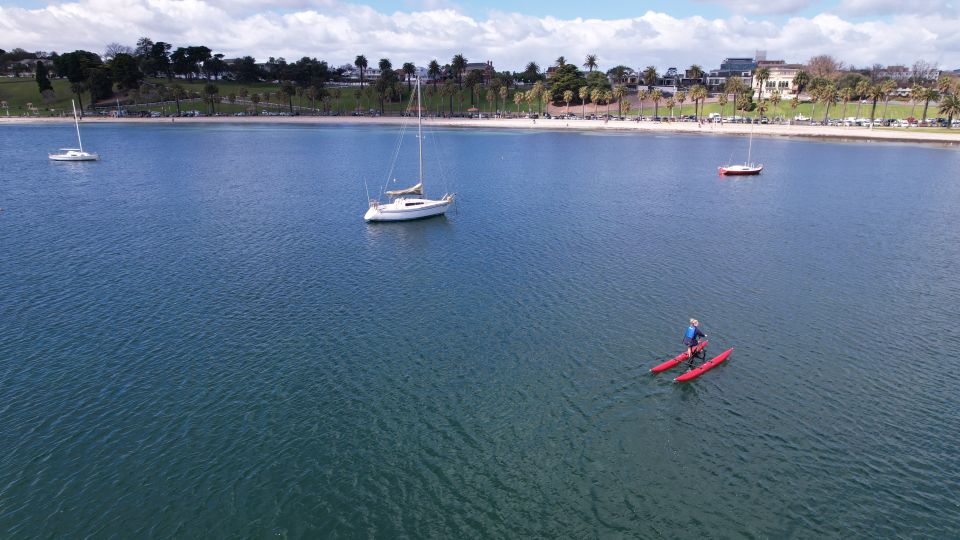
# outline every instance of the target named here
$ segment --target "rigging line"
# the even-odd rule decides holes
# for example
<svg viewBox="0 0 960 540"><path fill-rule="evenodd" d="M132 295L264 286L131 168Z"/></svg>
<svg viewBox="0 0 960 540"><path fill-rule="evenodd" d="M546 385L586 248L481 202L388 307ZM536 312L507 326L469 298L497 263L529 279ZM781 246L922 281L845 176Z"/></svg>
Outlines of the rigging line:
<svg viewBox="0 0 960 540"><path fill-rule="evenodd" d="M382 189L381 189L380 195L387 190L392 175L395 170L403 140L409 123L404 115L404 119L401 125L401 131L397 141L390 167ZM409 108L413 98L413 94L411 94L407 104L407 110Z"/></svg>

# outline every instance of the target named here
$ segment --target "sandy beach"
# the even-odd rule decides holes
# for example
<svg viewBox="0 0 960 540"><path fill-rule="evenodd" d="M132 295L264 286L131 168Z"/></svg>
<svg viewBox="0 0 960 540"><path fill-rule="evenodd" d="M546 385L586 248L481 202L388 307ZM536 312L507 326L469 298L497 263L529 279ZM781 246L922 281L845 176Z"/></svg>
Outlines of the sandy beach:
<svg viewBox="0 0 960 540"><path fill-rule="evenodd" d="M595 131L698 134L703 135L747 135L752 131L756 137L808 138L859 141L919 143L960 146L960 129L953 133L916 128L878 128L763 124L757 125L684 122L621 121L546 119L442 118L426 118L425 125L462 128ZM254 123L338 125L384 125L399 124L408 119L398 117L302 116L270 116L248 117L221 116L215 117L141 118L115 118L85 117L82 123L137 124L163 124ZM72 123L72 118L0 117L0 126L12 125Z"/></svg>

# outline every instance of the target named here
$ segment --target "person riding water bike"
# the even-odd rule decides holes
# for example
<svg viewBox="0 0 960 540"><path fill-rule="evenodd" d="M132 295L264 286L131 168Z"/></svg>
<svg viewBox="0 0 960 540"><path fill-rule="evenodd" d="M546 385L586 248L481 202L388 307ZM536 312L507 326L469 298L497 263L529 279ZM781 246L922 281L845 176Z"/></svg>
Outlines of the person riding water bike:
<svg viewBox="0 0 960 540"><path fill-rule="evenodd" d="M694 357L694 350L699 344L698 338L707 336L699 329L699 321L691 318L689 327L685 331L683 342L687 347L688 360L692 361Z"/></svg>

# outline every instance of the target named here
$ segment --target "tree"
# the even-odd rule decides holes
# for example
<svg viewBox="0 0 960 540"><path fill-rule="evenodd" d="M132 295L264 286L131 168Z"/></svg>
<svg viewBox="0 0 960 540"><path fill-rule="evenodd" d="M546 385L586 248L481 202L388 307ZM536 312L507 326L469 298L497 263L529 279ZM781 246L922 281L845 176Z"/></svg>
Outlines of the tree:
<svg viewBox="0 0 960 540"><path fill-rule="evenodd" d="M682 91L678 91L674 96L675 100L679 105L680 111L679 109L679 114L682 118L683 114L683 105L687 98L686 92ZM672 110L671 115L672 117Z"/></svg>
<svg viewBox="0 0 960 540"><path fill-rule="evenodd" d="M640 89L638 85L638 100L640 109L638 115L638 122L642 118L643 114L643 103L648 97L648 93L646 89Z"/></svg>
<svg viewBox="0 0 960 540"><path fill-rule="evenodd" d="M281 85L280 89L283 93L284 97L287 99L289 112L293 114L292 98L295 94L296 90L293 84L289 81L284 81Z"/></svg>
<svg viewBox="0 0 960 540"><path fill-rule="evenodd" d="M90 69L87 81L87 88L90 93L91 101L95 102L109 98L113 95L113 80L109 69L105 66L102 66Z"/></svg>
<svg viewBox="0 0 960 540"><path fill-rule="evenodd" d="M910 97L912 105L911 110L910 117L914 119L915 110L917 102L921 98L924 88L918 84L912 84L910 91Z"/></svg>
<svg viewBox="0 0 960 540"><path fill-rule="evenodd" d="M566 90L563 94L563 100L566 104L566 114L569 114L569 106L574 97L574 94L572 90Z"/></svg>
<svg viewBox="0 0 960 540"><path fill-rule="evenodd" d="M108 64L113 77L113 80L121 90L126 90L138 88L143 78L143 74L140 69L139 63L132 55L125 53L117 53Z"/></svg>
<svg viewBox="0 0 960 540"><path fill-rule="evenodd" d="M70 53L65 53L54 58L54 68L59 75L66 77L71 84L71 89L75 94L79 104L81 118L83 115L83 108L82 93L88 89L91 70L103 65L100 57L94 53L87 51L77 50Z"/></svg>
<svg viewBox="0 0 960 540"><path fill-rule="evenodd" d="M849 87L845 87L839 91L839 96L842 101L843 105L841 115L841 119L846 118L845 114L848 103L852 100L853 96L853 89Z"/></svg>
<svg viewBox="0 0 960 540"><path fill-rule="evenodd" d="M186 91L182 85L178 84L173 84L171 87L171 96L175 99L177 110L177 114L180 115L181 113L181 109L180 100L186 97Z"/></svg>
<svg viewBox="0 0 960 540"><path fill-rule="evenodd" d="M625 86L621 84L619 84L614 88L612 96L617 100L618 106L618 116L623 116L623 98L627 95L627 90Z"/></svg>
<svg viewBox="0 0 960 540"><path fill-rule="evenodd" d="M496 91L493 89L487 89L485 93L486 100L488 103L488 113L492 114L494 106L495 106L495 102L497 95Z"/></svg>
<svg viewBox="0 0 960 540"><path fill-rule="evenodd" d="M938 95L936 89L932 88L926 88L923 94L924 104L923 112L921 122L926 122L927 116L928 106L930 101L937 99Z"/></svg>
<svg viewBox="0 0 960 540"><path fill-rule="evenodd" d="M808 70L818 77L831 78L838 71L842 68L843 64L829 55L819 55L811 58L807 63Z"/></svg>
<svg viewBox="0 0 960 540"><path fill-rule="evenodd" d="M588 69L589 72L593 72L594 69L598 66L597 62L598 58L596 54L588 54L585 59L583 66Z"/></svg>
<svg viewBox="0 0 960 540"><path fill-rule="evenodd" d="M706 87L702 85L698 84L693 87L691 91L691 98L694 99L695 105L695 118L699 121L701 114L698 107L704 103L708 95Z"/></svg>
<svg viewBox="0 0 960 540"><path fill-rule="evenodd" d="M883 100L884 98L884 118L887 118L887 113L889 100L892 92L896 91L897 85L893 80L889 80L882 83L881 87L884 92Z"/></svg>
<svg viewBox="0 0 960 540"><path fill-rule="evenodd" d="M215 104L218 100L219 89L216 84L210 83L206 83L203 88L204 101L209 104L209 110L211 114L215 114Z"/></svg>
<svg viewBox="0 0 960 540"><path fill-rule="evenodd" d="M408 92L412 92L411 81L412 77L416 72L416 67L414 63L410 62L407 62L402 65L402 70L406 77L407 87Z"/></svg>
<svg viewBox="0 0 960 540"><path fill-rule="evenodd" d="M718 99L718 103L721 107L720 112L720 121L722 126L723 120L724 106L728 103L728 97L726 93L720 95Z"/></svg>
<svg viewBox="0 0 960 540"><path fill-rule="evenodd" d="M531 83L535 82L540 79L540 70L539 65L535 62L531 61L525 66L525 70L520 74L520 79L527 83Z"/></svg>
<svg viewBox="0 0 960 540"><path fill-rule="evenodd" d="M876 119L875 112L876 107L879 100L884 97L885 93L882 85L872 85L869 92L868 97L872 100L871 117L871 129L873 126L874 120Z"/></svg>
<svg viewBox="0 0 960 540"><path fill-rule="evenodd" d="M360 88L363 89L364 78L364 74L365 70L368 66L367 58L363 55L357 55L355 59L354 64L360 71Z"/></svg>
<svg viewBox="0 0 960 540"><path fill-rule="evenodd" d="M580 87L585 85L589 86L588 82L584 78L579 70L572 64L567 64L556 69L551 81L551 85L550 96L552 101L557 102L562 101L564 92L569 90L576 92Z"/></svg>
<svg viewBox="0 0 960 540"><path fill-rule="evenodd" d="M774 107L777 113L778 118L780 116L779 109L779 105L782 99L781 91L775 88L771 94L770 100Z"/></svg>
<svg viewBox="0 0 960 540"><path fill-rule="evenodd" d="M757 81L758 91L758 98L761 99L763 98L763 92L765 83L769 80L770 76L770 69L766 67L762 67L757 69L754 75Z"/></svg>
<svg viewBox="0 0 960 540"><path fill-rule="evenodd" d="M599 101L603 99L604 91L598 88L596 88L591 91L590 95L591 101L595 104L594 111L594 116L598 115L598 109Z"/></svg>
<svg viewBox="0 0 960 540"><path fill-rule="evenodd" d="M499 87L498 93L500 98L503 103L505 108L506 108L506 102L509 92L509 90L507 86L504 85Z"/></svg>
<svg viewBox="0 0 960 540"><path fill-rule="evenodd" d="M52 91L52 85L48 78L48 70L43 61L37 60L35 68L35 77L39 91L42 95L44 91L48 90Z"/></svg>
<svg viewBox="0 0 960 540"><path fill-rule="evenodd" d="M258 105L261 100L261 98L260 94L256 93L255 93L250 96L250 100L253 104L254 105L253 109L254 115L258 115Z"/></svg>
<svg viewBox="0 0 960 540"><path fill-rule="evenodd" d="M588 86L583 86L578 89L578 97L580 98L582 106L582 117L585 117L585 105L587 100L590 96L590 90Z"/></svg>
<svg viewBox="0 0 960 540"><path fill-rule="evenodd" d="M676 99L673 97L669 97L665 103L665 105L670 111L671 121L674 117L674 108L676 104ZM680 112L682 117L682 107Z"/></svg>
<svg viewBox="0 0 960 540"><path fill-rule="evenodd" d="M655 107L655 117L659 120L659 104L663 97L661 90L655 89L651 95L651 99L654 103Z"/></svg>
<svg viewBox="0 0 960 540"><path fill-rule="evenodd" d="M792 81L797 90L796 96L800 96L803 91L810 82L811 79L810 74L803 70L799 70L795 75Z"/></svg>
<svg viewBox="0 0 960 540"><path fill-rule="evenodd" d="M525 99L524 92L518 91L514 93L513 101L517 108L517 113L519 117L520 111L520 106Z"/></svg>
<svg viewBox="0 0 960 540"><path fill-rule="evenodd" d="M701 66L697 65L698 64L693 64L687 69L689 77L698 81L704 76L704 72Z"/></svg>
<svg viewBox="0 0 960 540"><path fill-rule="evenodd" d="M532 96L538 103L538 114L542 114L542 111L539 105L542 100L542 98L546 93L546 89L542 81L537 81L533 86L530 92Z"/></svg>
<svg viewBox="0 0 960 540"><path fill-rule="evenodd" d="M643 78L644 84L649 87L655 85L658 78L658 74L656 68L653 66L647 66L643 72Z"/></svg>
<svg viewBox="0 0 960 540"><path fill-rule="evenodd" d="M451 66L457 79L458 86L462 91L462 77L468 63L466 58L461 54L456 54L451 61Z"/></svg>
<svg viewBox="0 0 960 540"><path fill-rule="evenodd" d="M854 89L854 92L858 100L857 117L860 118L862 100L866 98L870 91L870 84L868 80L864 79L857 83Z"/></svg>
<svg viewBox="0 0 960 540"><path fill-rule="evenodd" d="M831 105L836 101L838 94L837 87L832 83L819 87L820 98L824 101L825 105L824 117L823 121L826 125L828 121L829 110Z"/></svg>
<svg viewBox="0 0 960 540"><path fill-rule="evenodd" d="M960 96L959 98L955 92L941 98L939 103L938 110L940 115L945 115L948 117L947 128L951 129L953 122L953 118L956 116L960 116Z"/></svg>
<svg viewBox="0 0 960 540"><path fill-rule="evenodd" d="M116 57L117 54L125 54L129 56L133 56L135 51L130 47L115 42L107 45L104 53L102 56L103 59L109 61Z"/></svg>

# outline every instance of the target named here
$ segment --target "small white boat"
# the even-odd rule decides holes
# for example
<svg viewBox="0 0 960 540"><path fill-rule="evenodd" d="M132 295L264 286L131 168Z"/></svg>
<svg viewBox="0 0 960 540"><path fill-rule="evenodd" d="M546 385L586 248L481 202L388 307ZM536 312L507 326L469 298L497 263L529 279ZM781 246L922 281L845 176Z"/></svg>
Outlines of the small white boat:
<svg viewBox="0 0 960 540"><path fill-rule="evenodd" d="M421 108L420 79L417 78L417 111L419 155L419 180L417 184L409 188L382 192L390 198L390 202L384 203L377 199L370 199L369 207L364 216L364 221L404 221L424 218L444 214L449 206L453 203L455 197L451 194L446 194L439 199L432 199L424 198L423 179L423 145Z"/></svg>
<svg viewBox="0 0 960 540"><path fill-rule="evenodd" d="M718 174L722 176L756 175L760 174L763 169L763 164L756 164L751 161L752 151L752 140L753 130L751 125L749 140L747 161L742 165L730 165L718 167Z"/></svg>
<svg viewBox="0 0 960 540"><path fill-rule="evenodd" d="M60 149L60 153L54 153L48 154L49 160L60 161L94 161L99 160L99 154L87 152L83 150L79 127L78 117L74 101L72 99L73 111L78 140L79 149L67 148Z"/></svg>

